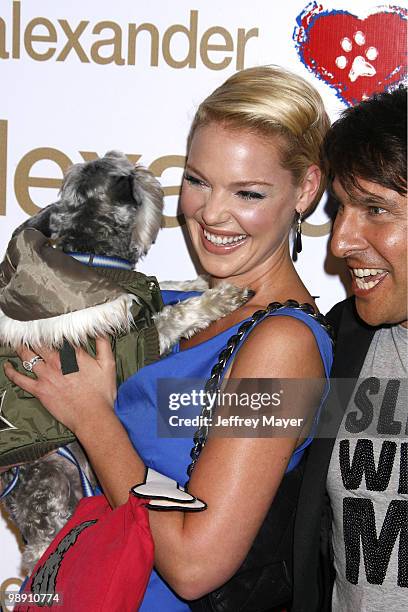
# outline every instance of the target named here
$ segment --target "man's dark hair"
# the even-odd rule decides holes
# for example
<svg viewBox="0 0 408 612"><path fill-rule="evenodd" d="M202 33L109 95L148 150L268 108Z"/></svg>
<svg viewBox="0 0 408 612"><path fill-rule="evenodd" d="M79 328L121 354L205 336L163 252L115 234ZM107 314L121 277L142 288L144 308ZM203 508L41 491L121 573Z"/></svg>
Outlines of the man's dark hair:
<svg viewBox="0 0 408 612"><path fill-rule="evenodd" d="M362 189L357 180L363 179L393 190L404 196L407 192L406 172L407 154L407 87L401 86L394 90L378 94L343 112L341 116L332 126L326 136L323 147L323 155L328 166L328 175L331 182L336 176L347 193Z"/></svg>

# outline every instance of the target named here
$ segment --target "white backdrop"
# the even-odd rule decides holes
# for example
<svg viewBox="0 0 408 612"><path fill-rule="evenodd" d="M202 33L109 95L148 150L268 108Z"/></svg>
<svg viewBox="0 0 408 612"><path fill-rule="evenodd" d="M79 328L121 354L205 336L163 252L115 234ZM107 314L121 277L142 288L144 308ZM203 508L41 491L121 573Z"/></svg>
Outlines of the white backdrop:
<svg viewBox="0 0 408 612"><path fill-rule="evenodd" d="M56 199L63 169L71 164L100 155L113 148L124 151L152 169L166 187L166 226L139 269L162 279L184 279L196 276L176 218L178 186L181 178L187 131L197 103L238 68L276 62L312 81L322 95L331 118L335 119L346 104L322 78L317 78L301 61L293 38L298 16L305 8L306 0L288 0L281 2L266 0L226 0L222 2L191 0L145 2L97 0L79 3L66 0L0 0L0 256L4 251L12 229L40 208ZM322 203L304 228L304 248L297 265L304 280L323 312L346 295L334 262L326 259L329 222ZM17 586L21 577L17 540L5 519L0 517L0 588ZM349 31L337 31L334 12L326 21L327 31L332 33L327 47L328 61L334 64L342 54L352 59L357 53L340 47L341 41L364 29L364 23L351 18ZM379 10L373 1L329 0L324 6L326 11L343 10L364 17ZM396 44L389 32L389 45ZM347 85L346 69L343 82Z"/></svg>

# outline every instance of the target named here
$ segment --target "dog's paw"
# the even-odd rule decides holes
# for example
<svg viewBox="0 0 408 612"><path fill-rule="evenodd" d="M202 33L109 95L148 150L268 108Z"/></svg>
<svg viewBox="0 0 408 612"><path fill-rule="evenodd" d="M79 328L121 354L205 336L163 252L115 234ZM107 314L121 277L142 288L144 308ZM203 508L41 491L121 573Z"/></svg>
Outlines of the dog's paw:
<svg viewBox="0 0 408 612"><path fill-rule="evenodd" d="M224 317L246 303L254 294L252 290L245 288L240 288L227 283L221 283L214 288L208 289L200 295L188 299L173 305L168 305L159 313L155 315L154 320L159 334L160 346L160 351L162 355L177 342L182 338L189 338L198 332L204 330L213 322Z"/></svg>
<svg viewBox="0 0 408 612"><path fill-rule="evenodd" d="M213 288L206 291L203 295L203 303L210 309L215 320L229 314L245 304L250 299L255 295L255 292L248 288L241 288L228 283L221 283Z"/></svg>
<svg viewBox="0 0 408 612"><path fill-rule="evenodd" d="M162 290L189 291L198 291L202 292L207 290L209 287L209 277L206 275L199 275L196 279L192 280L178 281L160 281L159 284Z"/></svg>

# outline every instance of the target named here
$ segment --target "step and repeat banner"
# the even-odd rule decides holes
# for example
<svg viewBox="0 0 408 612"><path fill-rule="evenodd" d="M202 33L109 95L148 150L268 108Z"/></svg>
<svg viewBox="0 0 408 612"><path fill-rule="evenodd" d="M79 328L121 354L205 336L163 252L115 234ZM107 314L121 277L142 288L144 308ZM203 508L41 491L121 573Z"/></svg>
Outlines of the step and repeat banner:
<svg viewBox="0 0 408 612"><path fill-rule="evenodd" d="M145 2L97 0L79 3L66 0L0 0L0 257L4 252L13 228L56 199L64 170L74 163L94 159L112 149L122 150L133 161L148 166L163 184L166 196L164 225L156 242L138 269L164 280L193 278L197 275L182 232L183 219L178 213L178 196L185 157L186 137L198 103L235 71L258 64L280 64L311 81L321 94L332 120L348 105L400 81L404 77L407 2L386 6L367 0L325 0L321 2L253 0L249 3L239 0L190 0ZM347 281L341 267L328 254L330 223L324 198L316 211L303 226L304 247L296 266L323 312L346 295ZM0 589L17 589L23 577L20 566L21 543L4 511L0 516Z"/></svg>

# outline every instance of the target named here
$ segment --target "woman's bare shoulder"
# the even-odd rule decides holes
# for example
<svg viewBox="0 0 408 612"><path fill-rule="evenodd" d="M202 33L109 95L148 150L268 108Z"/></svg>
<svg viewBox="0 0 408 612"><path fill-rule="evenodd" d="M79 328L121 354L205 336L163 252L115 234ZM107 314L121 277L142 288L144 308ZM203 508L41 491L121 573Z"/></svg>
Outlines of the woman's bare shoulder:
<svg viewBox="0 0 408 612"><path fill-rule="evenodd" d="M323 366L318 346L314 335L309 326L295 317L274 315L266 318L255 327L245 341L234 361L230 377L250 377L254 376L263 377L284 376L288 378L295 378L311 376L321 376L323 372Z"/></svg>

